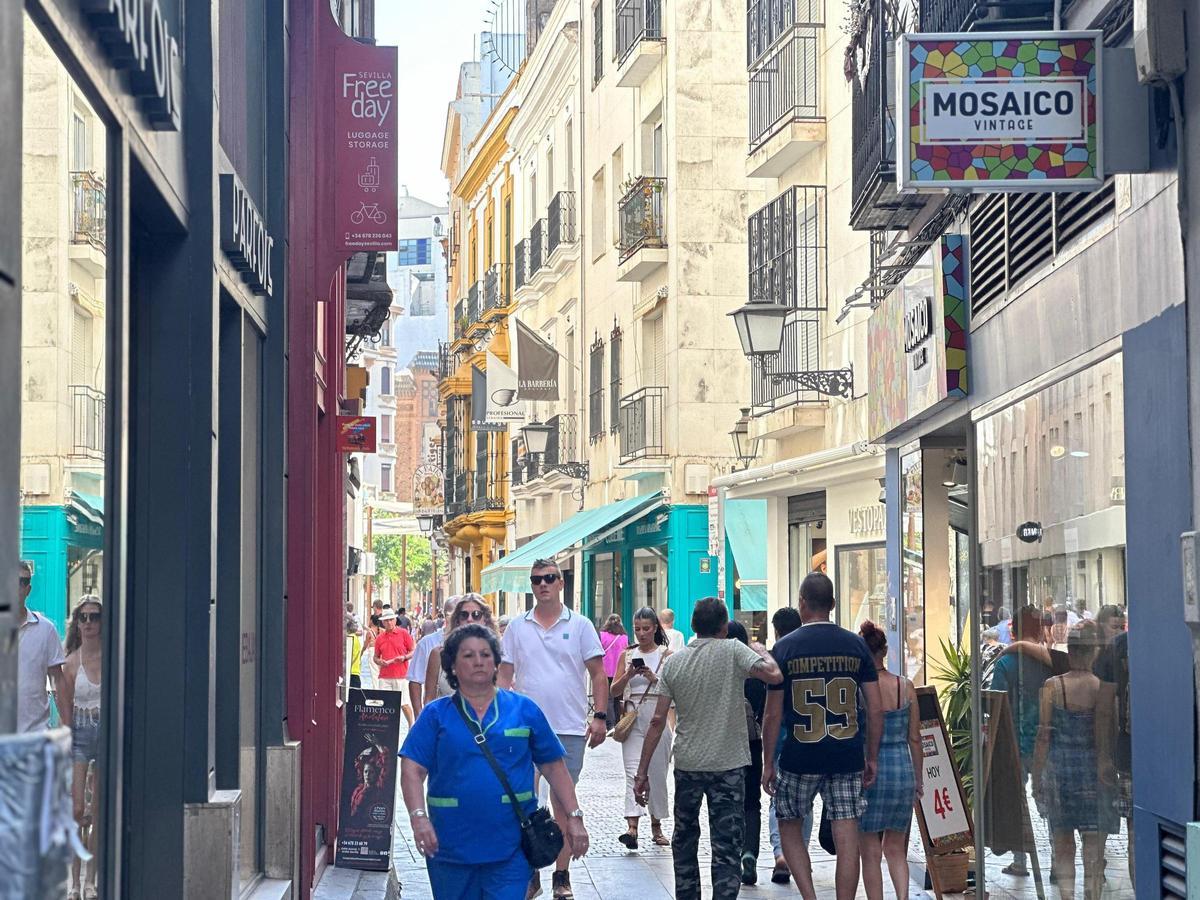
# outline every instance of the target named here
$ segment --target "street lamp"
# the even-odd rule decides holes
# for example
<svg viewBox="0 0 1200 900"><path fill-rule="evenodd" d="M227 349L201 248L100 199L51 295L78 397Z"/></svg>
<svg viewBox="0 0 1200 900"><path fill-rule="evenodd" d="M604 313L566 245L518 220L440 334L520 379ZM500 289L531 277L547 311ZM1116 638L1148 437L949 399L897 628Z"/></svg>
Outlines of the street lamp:
<svg viewBox="0 0 1200 900"><path fill-rule="evenodd" d="M548 448L550 435L556 430L554 425L539 422L535 420L524 425L520 430L525 441L527 452L531 454L544 455ZM587 462L569 462L543 463L542 470L548 472L552 471L561 473L570 478L587 481L591 470Z"/></svg>
<svg viewBox="0 0 1200 900"><path fill-rule="evenodd" d="M743 353L763 368L763 373L776 385L787 383L794 385L796 390L807 390L827 396L838 396L849 399L853 396L853 367L847 367L836 370L782 370L778 365L783 342L783 333L787 318L797 309L785 305L767 301L752 301L728 314L734 319Z"/></svg>
<svg viewBox="0 0 1200 900"><path fill-rule="evenodd" d="M748 468L750 464L757 456L758 439L751 439L749 434L750 412L749 408L741 408L741 417L735 425L733 430L729 433L734 445L735 455L744 468Z"/></svg>
<svg viewBox="0 0 1200 900"><path fill-rule="evenodd" d="M420 532L425 535L430 535L433 531L435 516L427 513L425 514L417 514L415 518Z"/></svg>

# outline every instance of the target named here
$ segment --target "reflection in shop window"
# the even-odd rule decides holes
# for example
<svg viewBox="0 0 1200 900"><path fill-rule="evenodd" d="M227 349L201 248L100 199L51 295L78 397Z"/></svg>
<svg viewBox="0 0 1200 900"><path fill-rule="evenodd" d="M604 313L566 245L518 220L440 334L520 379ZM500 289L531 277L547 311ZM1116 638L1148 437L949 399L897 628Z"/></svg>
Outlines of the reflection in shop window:
<svg viewBox="0 0 1200 900"><path fill-rule="evenodd" d="M836 571L838 582L839 624L856 633L864 621L870 620L881 628L886 628L887 585L886 546L882 543L838 547L836 551Z"/></svg>
<svg viewBox="0 0 1200 900"><path fill-rule="evenodd" d="M31 20L24 26L22 239L21 512L20 552L29 567L22 572L26 609L52 623L64 642L65 666L53 697L40 696L50 710L52 726L69 716L73 743L73 799L80 839L93 854L99 847L103 784L98 762L101 742L104 628L110 612L103 578L106 537L106 408L107 316L106 277L107 180L105 127ZM73 862L66 889L94 897L97 879L96 863ZM46 683L45 667L19 676L19 690L33 676L39 695Z"/></svg>
<svg viewBox="0 0 1200 900"><path fill-rule="evenodd" d="M1124 457L1122 357L1118 354L992 415L976 425L982 607L996 609L1001 639L1010 645L984 675L984 721L977 723L976 734L988 760L986 801L982 819L988 889L993 895L1022 881L1022 891L1032 889L1031 878L1049 887L1051 870L1061 896L1133 897L1129 817L1133 798L1125 578Z"/></svg>

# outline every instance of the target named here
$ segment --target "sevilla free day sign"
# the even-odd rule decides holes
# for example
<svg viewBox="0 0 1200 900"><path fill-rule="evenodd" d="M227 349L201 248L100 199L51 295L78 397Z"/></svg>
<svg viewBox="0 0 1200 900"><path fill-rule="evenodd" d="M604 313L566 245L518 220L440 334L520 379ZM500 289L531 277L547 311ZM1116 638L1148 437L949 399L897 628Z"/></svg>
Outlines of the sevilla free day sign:
<svg viewBox="0 0 1200 900"><path fill-rule="evenodd" d="M1004 34L925 34L900 36L897 48L897 118L908 123L897 131L898 175L901 191L957 189L1026 191L1099 188L1103 181L1101 129L1099 125L1102 34L1093 31Z"/></svg>
<svg viewBox="0 0 1200 900"><path fill-rule="evenodd" d="M334 103L333 158L336 171L335 221L333 226L338 248L348 254L359 251L394 251L397 245L396 221L398 201L396 126L398 116L396 91L397 47L367 45L348 40L337 48L333 85Z"/></svg>

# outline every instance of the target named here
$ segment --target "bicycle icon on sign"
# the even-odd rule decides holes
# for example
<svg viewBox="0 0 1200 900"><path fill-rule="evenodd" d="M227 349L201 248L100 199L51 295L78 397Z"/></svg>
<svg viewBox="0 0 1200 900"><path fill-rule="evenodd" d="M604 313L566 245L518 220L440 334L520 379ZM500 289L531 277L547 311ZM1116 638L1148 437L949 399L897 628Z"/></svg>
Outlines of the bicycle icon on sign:
<svg viewBox="0 0 1200 900"><path fill-rule="evenodd" d="M368 204L364 202L360 201L360 209L353 211L350 215L350 219L353 224L358 225L363 224L365 220L369 219L377 225L382 225L388 220L385 211L379 209L379 203Z"/></svg>

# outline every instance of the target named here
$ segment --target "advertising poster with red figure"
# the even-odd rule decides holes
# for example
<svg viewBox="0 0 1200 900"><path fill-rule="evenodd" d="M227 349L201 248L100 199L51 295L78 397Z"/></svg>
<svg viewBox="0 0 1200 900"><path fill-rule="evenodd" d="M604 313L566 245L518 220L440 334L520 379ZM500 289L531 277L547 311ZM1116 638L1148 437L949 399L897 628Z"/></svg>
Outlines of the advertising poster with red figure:
<svg viewBox="0 0 1200 900"><path fill-rule="evenodd" d="M352 689L346 709L347 717L336 858L336 866L385 872L389 865L397 780L397 756L401 711L400 696L398 692Z"/></svg>
<svg viewBox="0 0 1200 900"><path fill-rule="evenodd" d="M374 46L347 40L336 52L334 99L333 161L336 174L333 232L338 248L348 254L360 251L395 251L397 244L398 187L396 131L397 113L396 78L398 52L396 47Z"/></svg>

